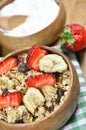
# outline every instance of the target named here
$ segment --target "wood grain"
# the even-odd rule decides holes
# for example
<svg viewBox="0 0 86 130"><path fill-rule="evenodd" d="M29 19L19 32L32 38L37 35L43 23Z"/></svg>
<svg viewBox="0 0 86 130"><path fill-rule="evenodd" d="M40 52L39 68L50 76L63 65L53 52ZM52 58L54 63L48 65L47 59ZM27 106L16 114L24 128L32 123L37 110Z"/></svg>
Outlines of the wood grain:
<svg viewBox="0 0 86 130"><path fill-rule="evenodd" d="M15 0L0 0L0 9L1 9L6 5L14 1Z"/></svg>
<svg viewBox="0 0 86 130"><path fill-rule="evenodd" d="M65 8L66 12L66 20L65 24L77 23L85 27L86 29L86 0L70 0L72 1L68 0L59 0L62 1L63 4ZM86 49L82 50L84 51L78 52L77 56L78 56L81 67L82 70L85 77L86 79L86 68L85 70L86 62ZM59 41L59 44L61 44L61 41Z"/></svg>

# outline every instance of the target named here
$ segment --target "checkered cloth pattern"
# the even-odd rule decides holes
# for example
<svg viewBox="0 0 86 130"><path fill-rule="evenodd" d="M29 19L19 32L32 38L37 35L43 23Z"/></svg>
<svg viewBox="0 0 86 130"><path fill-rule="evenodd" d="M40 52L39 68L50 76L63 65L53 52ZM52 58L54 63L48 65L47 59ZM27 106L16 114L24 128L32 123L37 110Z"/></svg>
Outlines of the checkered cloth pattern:
<svg viewBox="0 0 86 130"><path fill-rule="evenodd" d="M60 130L86 130L86 81L81 70L80 66L74 53L70 53L69 51L62 49L59 47L55 46L54 48L61 51L66 55L68 56L68 57L72 62L77 72L80 84L80 93L77 107L71 118L69 120Z"/></svg>

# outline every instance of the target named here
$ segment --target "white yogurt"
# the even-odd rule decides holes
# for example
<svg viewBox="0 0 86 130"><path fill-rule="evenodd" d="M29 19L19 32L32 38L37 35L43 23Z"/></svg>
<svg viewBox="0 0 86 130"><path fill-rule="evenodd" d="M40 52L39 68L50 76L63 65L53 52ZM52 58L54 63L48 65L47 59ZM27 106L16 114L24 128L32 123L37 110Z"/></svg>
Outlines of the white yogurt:
<svg viewBox="0 0 86 130"><path fill-rule="evenodd" d="M28 15L28 17L24 23L13 29L9 31L4 31L4 34L7 35L16 37L30 35L35 33L43 29L48 26L48 25L52 23L57 16L59 11L59 5L57 5L57 3L53 0L15 0L15 1L8 5L3 8L0 12L0 16L5 16L16 15L20 14L18 15Z"/></svg>

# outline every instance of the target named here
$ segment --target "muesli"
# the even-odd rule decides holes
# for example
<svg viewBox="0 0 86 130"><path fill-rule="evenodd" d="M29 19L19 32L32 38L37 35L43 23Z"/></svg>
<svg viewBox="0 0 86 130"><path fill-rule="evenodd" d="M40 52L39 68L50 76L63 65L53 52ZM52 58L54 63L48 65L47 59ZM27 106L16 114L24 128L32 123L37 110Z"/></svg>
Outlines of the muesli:
<svg viewBox="0 0 86 130"><path fill-rule="evenodd" d="M37 45L33 45L29 50L28 53L24 53L19 55L15 58L11 57L4 60L5 61L0 62L0 114L5 118L1 118L3 119L9 123L26 123L36 121L41 119L47 116L53 112L64 100L67 95L68 91L70 88L70 74L69 69L67 64L62 57L56 54L52 54L50 53L46 50L41 48Z"/></svg>

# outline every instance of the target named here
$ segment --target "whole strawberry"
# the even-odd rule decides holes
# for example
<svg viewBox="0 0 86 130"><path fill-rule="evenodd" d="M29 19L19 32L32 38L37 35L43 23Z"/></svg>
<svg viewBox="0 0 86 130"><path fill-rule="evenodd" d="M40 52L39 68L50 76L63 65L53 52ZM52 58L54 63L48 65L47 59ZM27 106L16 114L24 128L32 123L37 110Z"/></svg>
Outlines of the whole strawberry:
<svg viewBox="0 0 86 130"><path fill-rule="evenodd" d="M62 40L62 45L66 47L67 49L71 51L76 51L74 52L79 51L85 48L86 46L86 32L85 28L78 24L69 24L71 25L66 25L64 28L63 33L60 35Z"/></svg>

